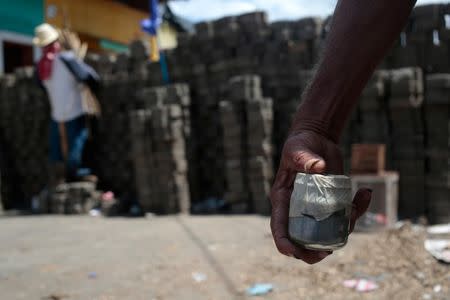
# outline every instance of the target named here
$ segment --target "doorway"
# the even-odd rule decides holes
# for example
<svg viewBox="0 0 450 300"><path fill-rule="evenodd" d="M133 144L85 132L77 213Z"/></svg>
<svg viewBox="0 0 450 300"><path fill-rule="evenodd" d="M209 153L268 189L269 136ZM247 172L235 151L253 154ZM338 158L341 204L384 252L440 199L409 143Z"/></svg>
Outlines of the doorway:
<svg viewBox="0 0 450 300"><path fill-rule="evenodd" d="M12 73L16 68L26 66L33 66L33 46L29 45L7 41L3 41L3 49L4 71L6 73Z"/></svg>

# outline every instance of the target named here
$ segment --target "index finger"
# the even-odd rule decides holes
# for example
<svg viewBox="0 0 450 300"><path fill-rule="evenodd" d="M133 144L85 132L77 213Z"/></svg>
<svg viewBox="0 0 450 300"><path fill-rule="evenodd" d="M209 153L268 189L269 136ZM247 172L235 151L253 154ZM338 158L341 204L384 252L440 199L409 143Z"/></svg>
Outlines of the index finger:
<svg viewBox="0 0 450 300"><path fill-rule="evenodd" d="M271 219L271 229L276 246L279 252L285 255L300 259L311 265L320 261L330 254L329 252L315 251L308 250L295 245L289 240L288 231L289 209L289 203L292 190L292 184L295 177L295 173L292 173L285 170L279 170L273 187L271 193L272 210Z"/></svg>

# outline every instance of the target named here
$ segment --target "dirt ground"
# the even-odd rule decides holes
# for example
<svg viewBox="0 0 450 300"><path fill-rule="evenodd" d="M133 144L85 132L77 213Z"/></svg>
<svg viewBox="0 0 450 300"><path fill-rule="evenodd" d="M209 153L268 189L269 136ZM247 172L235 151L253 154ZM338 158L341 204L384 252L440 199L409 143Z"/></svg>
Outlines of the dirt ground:
<svg viewBox="0 0 450 300"><path fill-rule="evenodd" d="M277 253L270 235L268 218L253 216L177 217L153 217L138 219L53 216L35 217L0 217L0 299L171 299L450 299L450 267L437 262L423 249L424 229L406 226L398 230L373 234L354 233L348 245L318 265L310 266ZM360 293L342 285L343 281L355 278L366 278L374 281L380 286L377 290L367 293ZM275 289L265 296L251 297L246 295L246 288L255 283L272 283Z"/></svg>

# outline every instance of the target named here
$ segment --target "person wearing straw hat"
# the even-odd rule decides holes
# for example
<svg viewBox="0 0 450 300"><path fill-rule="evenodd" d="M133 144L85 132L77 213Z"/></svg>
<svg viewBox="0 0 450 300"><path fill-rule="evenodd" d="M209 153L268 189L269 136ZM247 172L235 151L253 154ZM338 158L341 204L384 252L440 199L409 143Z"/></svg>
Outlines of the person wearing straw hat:
<svg viewBox="0 0 450 300"><path fill-rule="evenodd" d="M50 140L50 160L53 165L65 165L65 175L69 181L75 181L93 177L89 169L83 168L82 159L83 151L88 138L88 129L86 125L86 113L83 103L83 90L79 88L81 82L95 91L99 80L97 73L90 67L76 57L73 51L62 50L59 40L59 32L49 24L44 23L36 27L33 43L42 48L42 56L37 64L37 76L40 82L47 92L49 97L51 109Z"/></svg>

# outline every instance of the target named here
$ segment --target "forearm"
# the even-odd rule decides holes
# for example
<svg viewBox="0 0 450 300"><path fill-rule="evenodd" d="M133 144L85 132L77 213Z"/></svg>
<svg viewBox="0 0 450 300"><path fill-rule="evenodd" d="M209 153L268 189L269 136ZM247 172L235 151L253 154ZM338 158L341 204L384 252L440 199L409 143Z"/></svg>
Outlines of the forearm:
<svg viewBox="0 0 450 300"><path fill-rule="evenodd" d="M335 10L331 28L319 65L310 85L304 93L302 104L297 112L291 130L292 134L303 130L310 130L326 136L332 140L338 142L343 129L364 87L377 65L389 49L406 23L415 1L407 0L339 0Z"/></svg>

